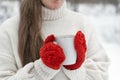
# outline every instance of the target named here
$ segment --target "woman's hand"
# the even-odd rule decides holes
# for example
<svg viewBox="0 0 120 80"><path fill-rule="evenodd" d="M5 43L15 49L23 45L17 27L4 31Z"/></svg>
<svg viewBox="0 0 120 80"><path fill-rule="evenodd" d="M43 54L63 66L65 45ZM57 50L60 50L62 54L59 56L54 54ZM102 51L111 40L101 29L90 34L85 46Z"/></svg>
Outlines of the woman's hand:
<svg viewBox="0 0 120 80"><path fill-rule="evenodd" d="M56 70L59 69L62 63L65 59L65 56L61 47L57 44L53 43L55 40L55 39L54 35L51 35L47 37L45 41L45 43L41 49L40 50L40 56L44 64L51 68L56 69Z"/></svg>
<svg viewBox="0 0 120 80"><path fill-rule="evenodd" d="M85 59L85 55L87 47L86 46L86 42L84 34L80 31L78 31L75 36L74 41L74 47L76 51L77 57L76 63L72 65L64 65L65 68L71 70L73 70L79 68L81 66Z"/></svg>

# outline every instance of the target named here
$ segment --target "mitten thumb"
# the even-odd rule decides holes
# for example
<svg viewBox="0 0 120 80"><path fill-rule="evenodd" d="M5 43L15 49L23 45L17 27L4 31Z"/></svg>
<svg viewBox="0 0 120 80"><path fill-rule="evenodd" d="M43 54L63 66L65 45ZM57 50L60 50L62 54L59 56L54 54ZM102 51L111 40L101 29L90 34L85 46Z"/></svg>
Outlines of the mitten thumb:
<svg viewBox="0 0 120 80"><path fill-rule="evenodd" d="M48 36L45 40L45 44L51 42L55 41L55 36L52 34Z"/></svg>

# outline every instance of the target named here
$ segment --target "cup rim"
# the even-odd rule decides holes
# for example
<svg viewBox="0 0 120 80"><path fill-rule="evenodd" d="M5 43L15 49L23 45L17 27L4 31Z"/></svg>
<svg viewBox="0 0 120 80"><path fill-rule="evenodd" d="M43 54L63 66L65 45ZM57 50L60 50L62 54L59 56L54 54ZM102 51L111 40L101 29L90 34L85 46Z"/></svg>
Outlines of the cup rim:
<svg viewBox="0 0 120 80"><path fill-rule="evenodd" d="M56 38L67 38L74 37L74 35L58 35L60 36L56 36Z"/></svg>

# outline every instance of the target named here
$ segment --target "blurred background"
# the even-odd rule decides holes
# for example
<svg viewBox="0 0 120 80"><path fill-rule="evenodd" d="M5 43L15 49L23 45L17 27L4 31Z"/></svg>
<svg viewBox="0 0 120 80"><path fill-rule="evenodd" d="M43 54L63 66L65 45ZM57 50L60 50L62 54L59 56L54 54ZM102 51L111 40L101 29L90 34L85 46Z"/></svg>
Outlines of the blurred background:
<svg viewBox="0 0 120 80"><path fill-rule="evenodd" d="M120 0L67 0L68 2L67 6L72 10L88 15L92 24L95 29L99 39L101 43L105 49L111 60L111 64L109 70L109 80L120 80L120 57L119 59L120 55ZM17 14L18 14L19 10L19 0L0 0L0 25L7 19Z"/></svg>

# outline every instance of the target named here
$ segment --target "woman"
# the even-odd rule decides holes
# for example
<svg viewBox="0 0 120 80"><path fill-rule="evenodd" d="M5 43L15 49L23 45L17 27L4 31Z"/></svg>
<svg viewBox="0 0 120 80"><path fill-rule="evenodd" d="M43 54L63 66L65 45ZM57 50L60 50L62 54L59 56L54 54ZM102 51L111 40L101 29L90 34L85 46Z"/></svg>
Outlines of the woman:
<svg viewBox="0 0 120 80"><path fill-rule="evenodd" d="M66 8L66 1L64 0L22 0L21 2L20 11L20 15L18 15L9 19L2 24L0 28L0 80L107 80L108 75L107 75L109 60L104 50L101 46L96 38L95 34L93 30L88 22L87 17L86 17L82 14L71 11L70 10ZM58 44L54 43L56 36L60 36L63 35L74 35L74 47L76 51L77 56L76 61L76 63L72 65L64 65L62 64L66 58L64 54L63 48Z"/></svg>

